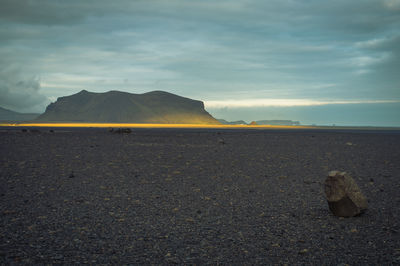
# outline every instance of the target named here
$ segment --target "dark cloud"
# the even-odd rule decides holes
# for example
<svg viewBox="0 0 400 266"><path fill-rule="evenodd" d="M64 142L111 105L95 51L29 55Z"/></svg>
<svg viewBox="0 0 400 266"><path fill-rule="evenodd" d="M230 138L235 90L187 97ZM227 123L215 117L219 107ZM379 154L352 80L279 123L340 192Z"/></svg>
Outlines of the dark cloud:
<svg viewBox="0 0 400 266"><path fill-rule="evenodd" d="M0 71L0 106L6 108L16 111L31 112L38 111L42 109L44 104L48 102L48 98L40 93L40 83L37 77L33 77L28 75L24 75L21 69L16 67L2 67Z"/></svg>
<svg viewBox="0 0 400 266"><path fill-rule="evenodd" d="M65 25L81 23L87 18L93 16L105 16L116 13L125 12L127 7L131 1L121 1L117 4L110 1L98 0L100 1L92 0L81 1L77 0L64 1L58 0L20 0L16 1L10 0L0 0L1 7L0 12L0 20L18 23L33 24L42 24L47 26L56 25Z"/></svg>
<svg viewBox="0 0 400 266"><path fill-rule="evenodd" d="M71 23L86 17L85 10L74 9L72 4L65 1L54 1L48 0L40 1L23 0L19 1L7 0L2 0L1 3L0 16L1 20L13 22L31 24L29 23L38 24L44 24L49 25Z"/></svg>

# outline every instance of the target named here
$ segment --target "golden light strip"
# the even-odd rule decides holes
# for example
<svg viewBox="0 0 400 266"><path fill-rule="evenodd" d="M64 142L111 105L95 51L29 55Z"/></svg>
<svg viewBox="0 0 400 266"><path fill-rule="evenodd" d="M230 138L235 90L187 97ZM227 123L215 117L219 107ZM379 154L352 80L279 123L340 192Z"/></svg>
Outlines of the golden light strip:
<svg viewBox="0 0 400 266"><path fill-rule="evenodd" d="M221 125L199 124L148 124L126 123L3 123L5 124L0 124L0 126L17 127L73 127L96 128L208 128L213 129L211 128L219 129L217 128L248 129L252 128L256 129L258 128L262 129L264 128L277 129L294 129L311 128L315 128L310 126L292 126L270 125Z"/></svg>

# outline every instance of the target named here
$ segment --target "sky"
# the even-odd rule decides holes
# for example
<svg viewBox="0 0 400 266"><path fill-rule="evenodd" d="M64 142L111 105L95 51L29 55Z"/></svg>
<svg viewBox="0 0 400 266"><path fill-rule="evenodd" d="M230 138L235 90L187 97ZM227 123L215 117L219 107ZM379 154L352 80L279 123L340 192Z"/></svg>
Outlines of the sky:
<svg viewBox="0 0 400 266"><path fill-rule="evenodd" d="M56 101L57 97L74 94L84 89L93 92L116 90L138 93L161 90L204 101L206 109L215 117L230 120L258 120L289 119L299 121L303 124L316 124L400 126L400 0L337 0L333 1L317 0L185 0L67 0L0 0L0 106L19 112L43 112L49 103Z"/></svg>

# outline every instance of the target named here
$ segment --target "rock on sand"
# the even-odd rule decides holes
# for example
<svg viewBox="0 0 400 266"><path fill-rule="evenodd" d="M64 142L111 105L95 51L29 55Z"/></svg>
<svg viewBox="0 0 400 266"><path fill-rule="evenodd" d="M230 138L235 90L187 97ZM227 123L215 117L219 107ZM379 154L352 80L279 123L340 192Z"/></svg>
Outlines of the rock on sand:
<svg viewBox="0 0 400 266"><path fill-rule="evenodd" d="M352 217L360 214L367 209L367 200L365 196L364 196L354 180L354 179L345 172L335 171L330 171L325 182L325 192L329 207L333 214L337 216L344 217Z"/></svg>

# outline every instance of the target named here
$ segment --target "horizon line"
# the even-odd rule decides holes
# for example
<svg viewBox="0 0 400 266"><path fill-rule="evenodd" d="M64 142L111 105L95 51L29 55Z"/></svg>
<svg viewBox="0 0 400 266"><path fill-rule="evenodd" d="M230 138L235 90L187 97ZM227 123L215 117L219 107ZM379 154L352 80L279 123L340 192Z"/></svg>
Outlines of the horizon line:
<svg viewBox="0 0 400 266"><path fill-rule="evenodd" d="M22 123L0 123L0 127L42 127L46 128L53 127L90 128L150 128L185 128L224 129L222 128L229 129L354 129L377 130L381 129L384 130L399 130L400 127L392 126L387 127L381 126L341 126L319 125L247 125L235 125L217 124L219 125L211 124L165 124L143 123L67 123L63 122L45 123L33 123L26 122Z"/></svg>
<svg viewBox="0 0 400 266"><path fill-rule="evenodd" d="M334 105L357 104L372 104L395 103L400 103L400 100L323 100L301 99L244 99L238 100L231 99L227 100L218 100L204 101L205 108L238 108L261 107L286 107L313 106Z"/></svg>

